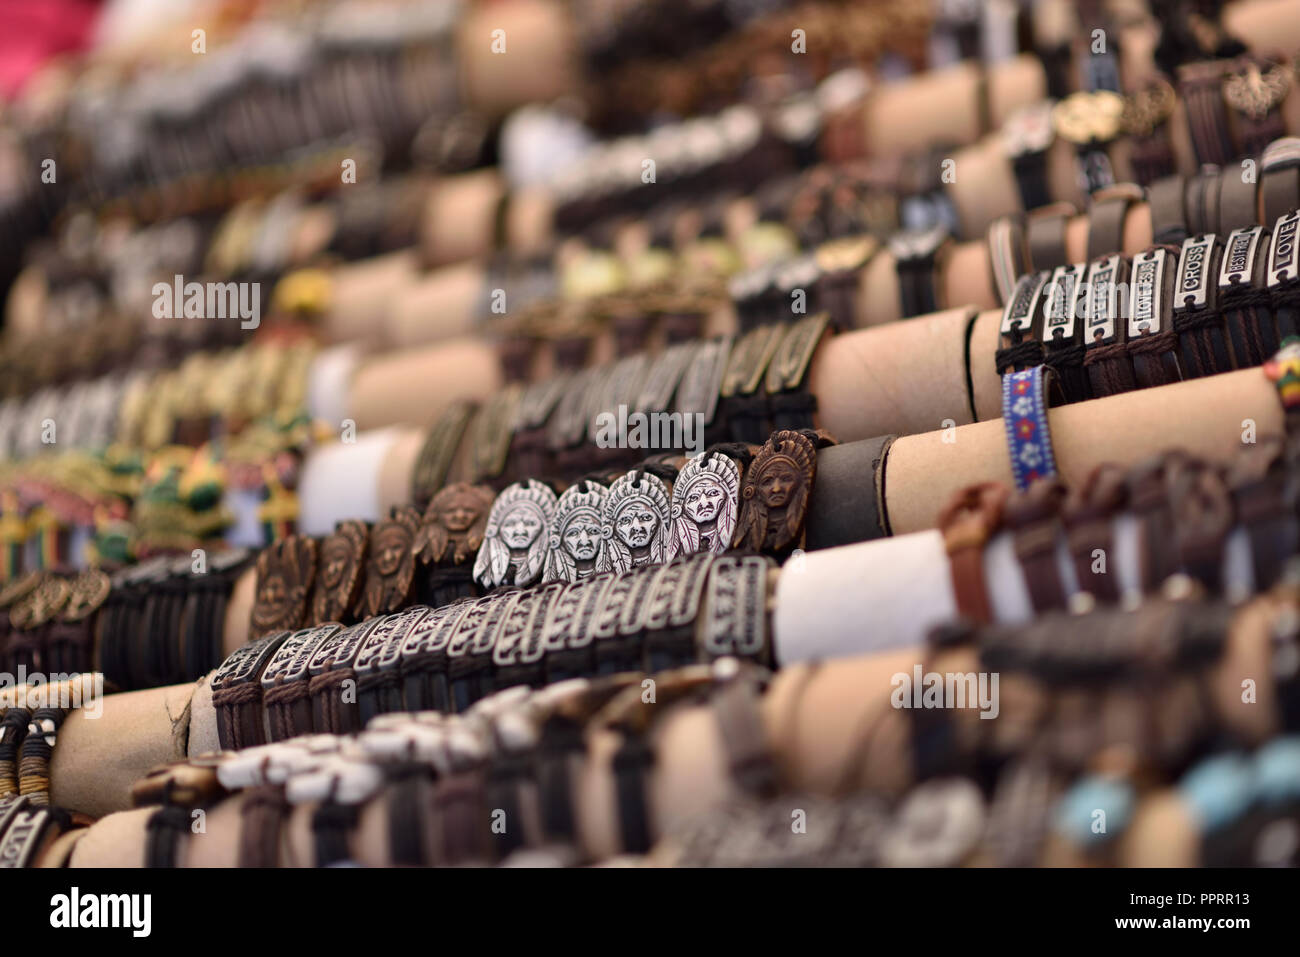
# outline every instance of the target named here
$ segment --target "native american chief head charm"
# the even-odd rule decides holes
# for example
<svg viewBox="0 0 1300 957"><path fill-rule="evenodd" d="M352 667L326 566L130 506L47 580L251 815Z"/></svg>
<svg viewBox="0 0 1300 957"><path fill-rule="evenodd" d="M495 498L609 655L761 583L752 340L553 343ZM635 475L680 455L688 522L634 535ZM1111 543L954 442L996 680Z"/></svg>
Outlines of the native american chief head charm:
<svg viewBox="0 0 1300 957"><path fill-rule="evenodd" d="M498 496L490 511L483 543L479 550L473 573L475 580L487 590L502 585L526 586L540 580L546 555L550 529L555 515L557 499L550 487L533 479L509 485Z"/></svg>
<svg viewBox="0 0 1300 957"><path fill-rule="evenodd" d="M674 482L671 511L672 529L669 558L703 551L718 554L730 548L736 524L739 504L740 469L732 458L718 453L708 453L690 458Z"/></svg>
<svg viewBox="0 0 1300 957"><path fill-rule="evenodd" d="M461 565L477 553L483 542L494 495L490 487L460 482L443 488L434 496L425 512L413 546L417 558L427 564L443 563Z"/></svg>
<svg viewBox="0 0 1300 957"><path fill-rule="evenodd" d="M369 534L365 524L357 520L347 520L337 523L334 532L322 538L318 548L318 568L311 606L310 624L321 624L334 621L342 621L354 604L367 548Z"/></svg>
<svg viewBox="0 0 1300 957"><path fill-rule="evenodd" d="M670 520L669 487L654 474L637 469L618 477L610 487L605 507L602 534L605 540L605 549L598 570L624 572L638 566L663 563L667 560L670 536Z"/></svg>
<svg viewBox="0 0 1300 957"><path fill-rule="evenodd" d="M741 492L742 502L735 542L735 547L753 551L779 552L798 543L802 535L808 500L816 469L816 447L811 439L799 432L784 430L773 433L760 449L747 470Z"/></svg>
<svg viewBox="0 0 1300 957"><path fill-rule="evenodd" d="M603 557L606 543L602 533L604 512L609 490L596 482L582 481L566 490L559 498L548 541L548 551L544 581L574 582L585 579L596 573L598 565Z"/></svg>
<svg viewBox="0 0 1300 957"><path fill-rule="evenodd" d="M415 566L413 543L419 524L419 512L412 506L394 506L388 518L375 523L370 532L369 549L364 584L356 610L360 619L400 610L408 601L411 595Z"/></svg>
<svg viewBox="0 0 1300 957"><path fill-rule="evenodd" d="M257 560L256 594L251 617L250 638L258 638L282 630L297 629L303 626L309 594L316 570L317 546L315 540L299 535L291 535L264 548Z"/></svg>

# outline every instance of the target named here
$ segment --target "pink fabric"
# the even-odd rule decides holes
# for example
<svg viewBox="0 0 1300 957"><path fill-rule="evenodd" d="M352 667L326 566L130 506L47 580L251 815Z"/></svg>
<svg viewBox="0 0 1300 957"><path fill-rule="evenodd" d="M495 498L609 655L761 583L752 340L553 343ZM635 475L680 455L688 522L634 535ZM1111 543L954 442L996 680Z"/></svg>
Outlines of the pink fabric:
<svg viewBox="0 0 1300 957"><path fill-rule="evenodd" d="M84 49L91 42L93 29L101 9L101 0L0 0L0 97L13 98L33 73L55 54Z"/></svg>

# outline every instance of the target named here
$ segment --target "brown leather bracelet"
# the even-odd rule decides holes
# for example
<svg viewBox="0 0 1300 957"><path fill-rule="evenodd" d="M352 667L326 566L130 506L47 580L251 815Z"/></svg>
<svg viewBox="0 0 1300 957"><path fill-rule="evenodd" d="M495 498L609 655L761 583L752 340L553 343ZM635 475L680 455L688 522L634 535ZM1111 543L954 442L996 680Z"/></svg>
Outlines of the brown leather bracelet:
<svg viewBox="0 0 1300 957"><path fill-rule="evenodd" d="M1234 521L1233 501L1224 478L1216 468L1203 462L1189 459L1174 460L1168 475L1169 498L1179 564L1182 571L1202 584L1213 594L1221 592L1224 543Z"/></svg>
<svg viewBox="0 0 1300 957"><path fill-rule="evenodd" d="M1028 213L1026 220L1026 240L1029 252L1029 268L1035 270L1049 270L1067 264L1069 260L1066 241L1066 230L1069 221L1078 211L1071 203L1059 202Z"/></svg>
<svg viewBox="0 0 1300 957"><path fill-rule="evenodd" d="M311 732L313 728L308 668L312 657L319 645L341 628L337 623L328 624L300 630L288 636L282 643L264 669L260 681L271 740L278 741Z"/></svg>
<svg viewBox="0 0 1300 957"><path fill-rule="evenodd" d="M1122 319L1119 297L1128 284L1129 261L1120 254L1114 254L1090 263L1086 283L1088 292L1083 311L1083 335L1086 349L1083 362L1093 396L1101 397L1129 391L1137 387L1132 363L1127 350L1128 329Z"/></svg>
<svg viewBox="0 0 1300 957"><path fill-rule="evenodd" d="M290 811L282 785L264 785L246 790L240 810L241 826L238 850L238 866L242 868L280 867L280 843L284 824Z"/></svg>
<svg viewBox="0 0 1300 957"><path fill-rule="evenodd" d="M1079 487L1072 490L1064 505L1062 516L1080 590L1104 602L1117 602L1120 597L1118 578L1110 568L1114 552L1113 520L1127 502L1128 491L1124 471L1117 466L1103 464L1096 467Z"/></svg>
<svg viewBox="0 0 1300 957"><path fill-rule="evenodd" d="M1172 247L1152 247L1135 257L1131 268L1127 352L1132 362L1137 385L1141 388L1163 385L1179 381L1181 377L1177 351L1177 340L1172 321L1172 306L1177 267L1177 250Z"/></svg>
<svg viewBox="0 0 1300 957"><path fill-rule="evenodd" d="M1227 61L1216 60L1182 65L1178 70L1178 85L1181 99L1185 106L1190 134L1198 163L1220 165L1230 161L1234 152L1222 90L1223 81L1229 67Z"/></svg>
<svg viewBox="0 0 1300 957"><path fill-rule="evenodd" d="M1260 209L1260 224L1271 230L1279 218L1300 206L1300 137L1283 137L1270 144L1260 157L1260 180L1258 189Z"/></svg>
<svg viewBox="0 0 1300 957"><path fill-rule="evenodd" d="M1194 378L1231 370L1233 366L1222 318L1217 307L1217 284L1222 247L1214 233L1194 235L1185 240L1180 251L1172 324L1179 341L1181 371L1184 378Z"/></svg>
<svg viewBox="0 0 1300 957"><path fill-rule="evenodd" d="M945 549L949 557L952 586L958 613L967 619L979 624L990 624L993 619L991 604L985 582L983 562L983 550L988 540L1000 526L1009 490L1001 483L989 482L969 487L957 493L939 514L937 523L944 539Z"/></svg>
<svg viewBox="0 0 1300 957"><path fill-rule="evenodd" d="M1291 475L1292 470L1284 440L1278 436L1261 436L1257 443L1240 450L1234 462L1228 480L1235 502L1238 522L1245 530L1250 544L1255 593L1269 589L1280 579L1288 561L1300 550L1300 517L1297 513L1300 485Z"/></svg>
<svg viewBox="0 0 1300 957"><path fill-rule="evenodd" d="M1005 526L1012 532L1014 548L1035 613L1054 609L1065 609L1068 597L1057 565L1057 543L1061 525L1061 511L1067 495L1065 485L1056 479L1039 479L1024 492L1011 496L1006 503L1003 516Z"/></svg>
<svg viewBox="0 0 1300 957"><path fill-rule="evenodd" d="M1230 165L1220 175L1220 194L1218 208L1218 222L1211 227L1223 237L1235 229L1255 226L1258 222L1257 196L1258 190L1256 177L1246 177L1240 169Z"/></svg>
<svg viewBox="0 0 1300 957"><path fill-rule="evenodd" d="M1143 190L1135 184L1125 183L1105 188L1092 196L1088 212L1087 260L1092 260L1114 253L1124 253L1124 229L1129 209L1144 198Z"/></svg>
<svg viewBox="0 0 1300 957"><path fill-rule="evenodd" d="M226 658L213 674L211 682L213 704L216 711L219 741L223 750L236 750L264 743L266 739L262 715L262 696L261 675L274 654L289 636L291 632L285 631L258 639L242 647Z"/></svg>
<svg viewBox="0 0 1300 957"><path fill-rule="evenodd" d="M352 666L361 647L369 635L384 618L376 617L347 628L341 628L316 647L308 666L308 680L312 714L312 727L315 732L342 734L358 731L360 727L356 674Z"/></svg>
<svg viewBox="0 0 1300 957"><path fill-rule="evenodd" d="M1278 345L1267 287L1267 256L1270 234L1264 227L1255 226L1235 230L1227 237L1218 278L1219 307L1232 348L1234 367L1239 369L1258 366L1273 355Z"/></svg>
<svg viewBox="0 0 1300 957"><path fill-rule="evenodd" d="M1186 204L1187 180L1181 175L1173 175L1158 180L1147 187L1148 206L1150 213L1154 242L1158 244L1181 243L1188 235Z"/></svg>
<svg viewBox="0 0 1300 957"><path fill-rule="evenodd" d="M1138 569L1140 586L1144 594L1151 594L1159 590L1166 579L1179 568L1173 551L1174 523L1169 497L1169 474L1185 456L1180 452L1164 454L1132 471L1127 479L1130 510L1138 521L1139 537L1138 542L1139 554Z"/></svg>

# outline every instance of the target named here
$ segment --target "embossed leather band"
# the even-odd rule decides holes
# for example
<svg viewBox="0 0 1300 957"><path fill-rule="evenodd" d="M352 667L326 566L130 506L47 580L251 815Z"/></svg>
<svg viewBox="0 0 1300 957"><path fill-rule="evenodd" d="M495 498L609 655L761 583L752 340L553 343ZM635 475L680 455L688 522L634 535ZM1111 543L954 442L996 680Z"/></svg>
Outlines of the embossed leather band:
<svg viewBox="0 0 1300 957"><path fill-rule="evenodd" d="M805 548L812 550L888 537L889 529L885 508L884 487L888 452L896 436L881 436L876 438L833 446L820 450L817 457L817 494L810 498L805 529Z"/></svg>
<svg viewBox="0 0 1300 957"><path fill-rule="evenodd" d="M1068 543L1080 589L1103 602L1117 602L1120 597L1117 575L1111 566L1114 561L1113 520L1126 503L1128 491L1124 471L1113 465L1102 464L1092 470L1083 483L1071 491L1064 505L1062 516L1066 529Z"/></svg>
<svg viewBox="0 0 1300 957"><path fill-rule="evenodd" d="M1059 480L1043 479L1032 484L1026 491L1010 497L1004 510L1004 524L1012 532L1015 551L1034 610L1039 613L1052 609L1060 609L1066 606L1066 590L1057 566L1057 543L1061 525L1060 515L1067 494L1065 486Z"/></svg>
<svg viewBox="0 0 1300 957"><path fill-rule="evenodd" d="M1003 509L1008 495L1007 488L999 483L984 483L963 490L939 513L937 524L942 534L949 559L954 596L958 614L980 625L990 623L993 616L984 576L983 549L988 540L1001 525Z"/></svg>

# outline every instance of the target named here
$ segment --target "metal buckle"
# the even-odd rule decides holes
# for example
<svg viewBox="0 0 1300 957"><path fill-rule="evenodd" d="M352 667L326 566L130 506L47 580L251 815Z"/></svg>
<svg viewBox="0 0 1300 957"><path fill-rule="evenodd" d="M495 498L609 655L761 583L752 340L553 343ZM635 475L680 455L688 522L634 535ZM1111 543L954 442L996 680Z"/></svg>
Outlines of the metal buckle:
<svg viewBox="0 0 1300 957"><path fill-rule="evenodd" d="M700 635L702 648L713 658L729 655L756 656L763 652L766 642L766 624L767 572L775 564L765 556L721 556L714 562L707 586L706 610Z"/></svg>
<svg viewBox="0 0 1300 957"><path fill-rule="evenodd" d="M1079 307L1079 301L1082 290L1081 280L1087 271L1084 264L1072 264L1058 267L1054 270L1048 287L1051 292L1046 303L1044 328L1042 337L1045 342L1061 341L1072 342L1075 336L1075 322Z"/></svg>
<svg viewBox="0 0 1300 957"><path fill-rule="evenodd" d="M1273 229L1269 252L1268 281L1268 288L1273 289L1283 284L1295 281L1300 275L1300 263L1297 256L1297 229L1300 225L1300 211L1292 211L1278 219Z"/></svg>
<svg viewBox="0 0 1300 957"><path fill-rule="evenodd" d="M1017 282L1014 290L1004 309L1000 330L1003 336L1008 336L1014 331L1026 332L1031 330L1042 291L1051 275L1050 271L1045 270L1021 276Z"/></svg>
<svg viewBox="0 0 1300 957"><path fill-rule="evenodd" d="M1087 279L1087 290L1084 311L1085 326L1084 331L1085 342L1090 345L1111 343L1115 337L1118 312L1119 284L1118 279L1125 260L1118 254L1113 254L1090 263Z"/></svg>
<svg viewBox="0 0 1300 957"><path fill-rule="evenodd" d="M677 389L676 411L684 415L700 413L706 425L713 421L733 343L733 337L729 335L698 344Z"/></svg>
<svg viewBox="0 0 1300 957"><path fill-rule="evenodd" d="M1259 226L1236 228L1228 236L1218 278L1218 287L1221 292L1236 287L1247 288L1253 285L1253 272L1260 240L1263 232L1263 227Z"/></svg>

